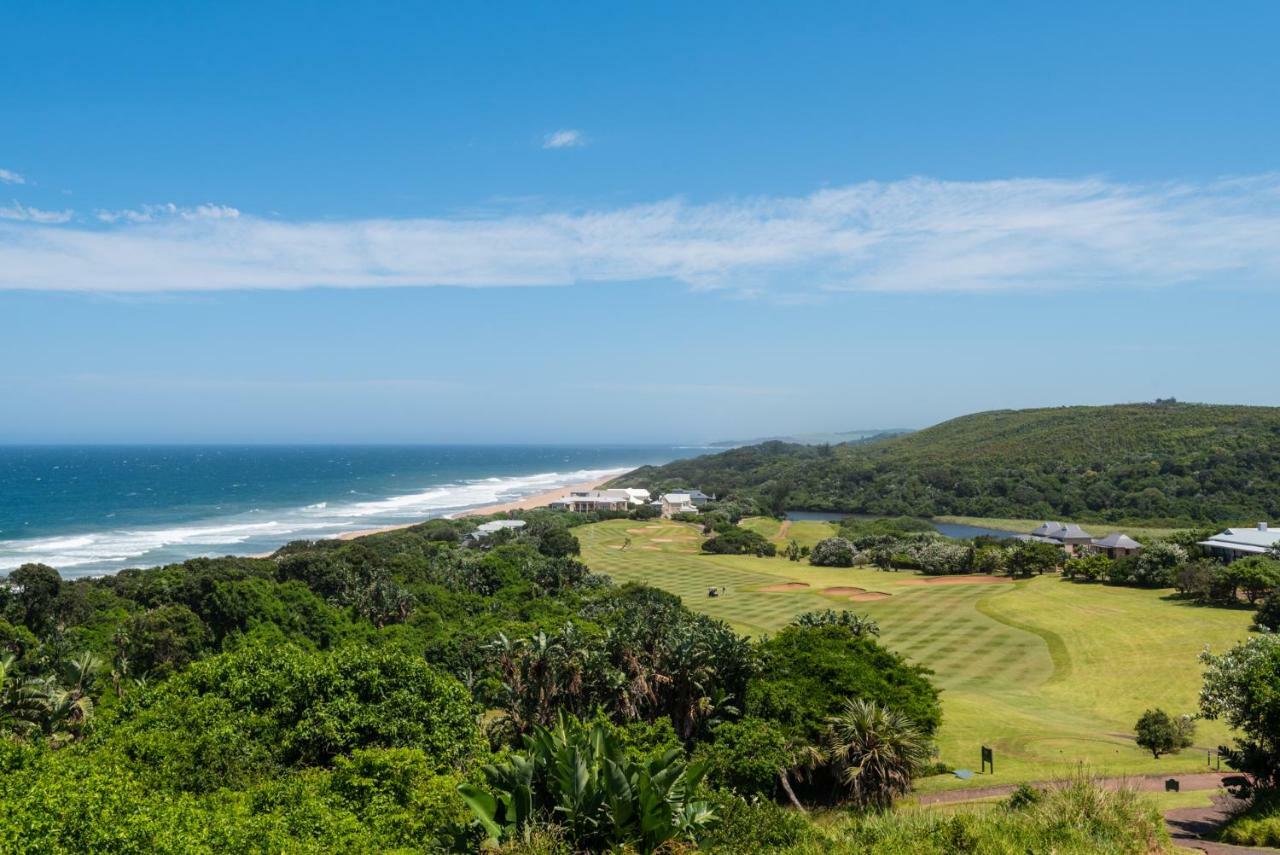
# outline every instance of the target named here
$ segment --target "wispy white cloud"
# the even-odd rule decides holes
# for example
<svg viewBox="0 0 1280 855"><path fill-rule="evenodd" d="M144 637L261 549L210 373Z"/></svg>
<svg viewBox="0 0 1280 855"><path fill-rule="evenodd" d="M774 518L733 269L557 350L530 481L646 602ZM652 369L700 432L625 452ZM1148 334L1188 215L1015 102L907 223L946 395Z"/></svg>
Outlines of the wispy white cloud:
<svg viewBox="0 0 1280 855"><path fill-rule="evenodd" d="M559 129L545 135L542 148L547 149L559 149L585 146L588 141L581 131L576 129Z"/></svg>
<svg viewBox="0 0 1280 855"><path fill-rule="evenodd" d="M23 205L14 199L9 207L0 207L0 219L45 224L59 224L69 222L74 215L74 211L70 210L56 211L49 211ZM0 258L3 258L3 251L0 247Z"/></svg>
<svg viewBox="0 0 1280 855"><path fill-rule="evenodd" d="M223 205L205 204L192 207L180 207L173 203L166 203L155 205L145 205L137 209L111 210L97 210L94 215L101 221L107 223L125 222L130 223L147 223L165 219L176 218L185 220L218 219L234 219L239 217L241 212L235 208Z"/></svg>
<svg viewBox="0 0 1280 855"><path fill-rule="evenodd" d="M26 177L16 172L6 169L0 168L0 184L21 185L27 183Z"/></svg>
<svg viewBox="0 0 1280 855"><path fill-rule="evenodd" d="M1214 282L1275 287L1280 274L1280 175L1268 175L1197 183L1127 184L1097 179L954 182L924 179L850 185L798 197L767 197L697 205L678 200L582 212L498 213L471 217L285 222L246 215L221 206L146 212L135 218L119 213L105 225L51 228L25 209L0 225L0 288L132 292L411 286L538 286L663 280L799 302L834 291L981 292L1112 287L1154 287L1179 283Z"/></svg>

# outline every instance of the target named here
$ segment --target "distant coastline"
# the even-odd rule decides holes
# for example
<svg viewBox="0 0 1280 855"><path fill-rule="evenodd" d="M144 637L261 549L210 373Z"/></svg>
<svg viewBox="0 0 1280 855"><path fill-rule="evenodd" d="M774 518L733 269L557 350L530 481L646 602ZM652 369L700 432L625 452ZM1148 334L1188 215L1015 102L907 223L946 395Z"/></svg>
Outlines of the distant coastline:
<svg viewBox="0 0 1280 855"><path fill-rule="evenodd" d="M481 506L446 515L447 518L461 518L535 509L546 505L569 492L596 489L629 470L624 468L615 471L602 478L574 484L569 484L518 500ZM413 522L342 533L335 538L346 541L372 535L405 529L426 521L425 519Z"/></svg>
<svg viewBox="0 0 1280 855"><path fill-rule="evenodd" d="M331 539L408 526L433 518L493 513L543 505L574 487L591 487L636 467L691 456L701 451L677 446L555 446L37 447L0 447L0 576L26 563L42 563L57 568L64 578L101 575L125 569L175 563L198 557L269 554L290 541Z"/></svg>

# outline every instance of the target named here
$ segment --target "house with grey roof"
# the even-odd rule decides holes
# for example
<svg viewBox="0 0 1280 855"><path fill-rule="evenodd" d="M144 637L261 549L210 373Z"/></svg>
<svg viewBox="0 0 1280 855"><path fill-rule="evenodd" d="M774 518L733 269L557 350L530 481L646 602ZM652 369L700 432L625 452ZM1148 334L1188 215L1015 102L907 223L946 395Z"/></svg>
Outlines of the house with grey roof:
<svg viewBox="0 0 1280 855"><path fill-rule="evenodd" d="M1209 554L1227 561L1254 555L1264 555L1280 547L1280 530L1271 530L1267 522L1259 522L1254 528L1229 528L1198 544L1206 549Z"/></svg>
<svg viewBox="0 0 1280 855"><path fill-rule="evenodd" d="M1050 542L1064 547L1073 554L1078 550L1091 545L1094 537L1077 525L1073 523L1064 524L1056 521L1049 521L1043 523L1032 531L1030 535L1024 539L1035 541Z"/></svg>
<svg viewBox="0 0 1280 855"><path fill-rule="evenodd" d="M1123 533L1116 532L1110 534L1105 537L1093 540L1090 546L1091 551L1102 554L1111 559L1115 559L1136 554L1141 551L1142 545L1137 541Z"/></svg>

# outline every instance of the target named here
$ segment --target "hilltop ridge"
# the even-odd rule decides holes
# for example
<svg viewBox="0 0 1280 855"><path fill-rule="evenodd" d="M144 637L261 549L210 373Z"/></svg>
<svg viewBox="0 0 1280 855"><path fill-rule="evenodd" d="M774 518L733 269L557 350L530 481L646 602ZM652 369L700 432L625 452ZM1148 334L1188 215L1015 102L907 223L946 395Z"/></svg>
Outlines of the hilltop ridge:
<svg viewBox="0 0 1280 855"><path fill-rule="evenodd" d="M825 447L772 442L636 470L611 483L652 488L691 484L708 492L750 494L779 510L788 508L915 516L1052 517L1104 521L1138 520L1209 524L1280 517L1280 408L1160 402L1154 403L989 411L962 416L916 432L870 442Z"/></svg>

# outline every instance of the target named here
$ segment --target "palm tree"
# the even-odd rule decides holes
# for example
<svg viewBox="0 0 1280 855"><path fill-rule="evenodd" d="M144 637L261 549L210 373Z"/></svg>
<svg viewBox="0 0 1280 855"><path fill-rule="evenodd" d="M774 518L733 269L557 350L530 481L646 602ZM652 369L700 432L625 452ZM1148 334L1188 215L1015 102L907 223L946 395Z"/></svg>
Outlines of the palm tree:
<svg viewBox="0 0 1280 855"><path fill-rule="evenodd" d="M909 791L913 778L921 772L934 753L931 743L910 718L873 701L849 699L840 713L828 719L828 728L823 740L822 752L827 764L849 790L852 800L861 806L882 809L889 807L895 798Z"/></svg>

